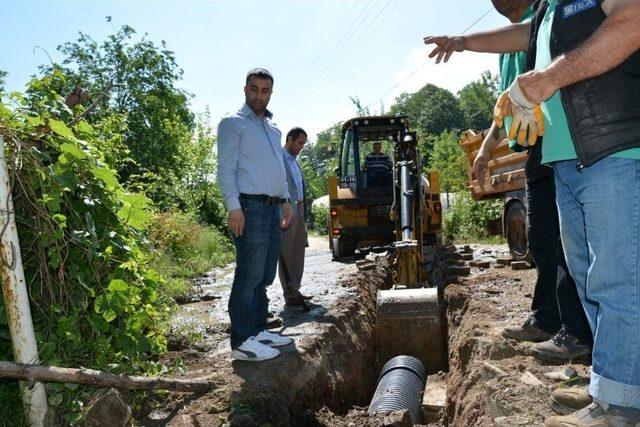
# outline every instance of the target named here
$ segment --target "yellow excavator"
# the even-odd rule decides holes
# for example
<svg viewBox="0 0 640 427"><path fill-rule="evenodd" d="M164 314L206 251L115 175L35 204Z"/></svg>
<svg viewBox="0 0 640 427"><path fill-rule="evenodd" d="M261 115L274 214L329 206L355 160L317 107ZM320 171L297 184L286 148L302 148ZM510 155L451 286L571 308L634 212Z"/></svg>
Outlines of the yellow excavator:
<svg viewBox="0 0 640 427"><path fill-rule="evenodd" d="M443 296L444 286L440 273L437 247L441 245L441 228L442 218L438 171L432 171L424 176L421 170L421 159L416 132L410 130L408 116L386 116L356 117L343 124L336 174L329 177L330 245L334 259L340 260L353 255L356 249L378 246L392 246L394 255L392 288L377 290L377 350L379 361L383 363L397 355L411 355L421 360L430 374L447 369L446 324ZM375 144L382 144L391 154L387 168L368 167L366 151ZM387 155L377 152L375 158Z"/></svg>

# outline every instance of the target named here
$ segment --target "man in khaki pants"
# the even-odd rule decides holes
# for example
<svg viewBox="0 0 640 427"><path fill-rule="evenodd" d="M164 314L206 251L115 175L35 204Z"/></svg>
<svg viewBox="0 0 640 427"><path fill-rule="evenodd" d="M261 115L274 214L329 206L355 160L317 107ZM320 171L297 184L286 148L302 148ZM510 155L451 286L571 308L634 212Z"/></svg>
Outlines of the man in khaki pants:
<svg viewBox="0 0 640 427"><path fill-rule="evenodd" d="M304 268L305 247L308 246L307 239L307 232L304 220L305 214L306 194L303 174L296 160L297 156L303 148L307 140L307 134L302 128L294 127L287 133L284 149L284 161L293 212L294 216L290 226L283 233L279 256L279 263L278 272L286 304L290 306L301 306L308 310L305 301L311 298L301 294L299 290L301 284Z"/></svg>

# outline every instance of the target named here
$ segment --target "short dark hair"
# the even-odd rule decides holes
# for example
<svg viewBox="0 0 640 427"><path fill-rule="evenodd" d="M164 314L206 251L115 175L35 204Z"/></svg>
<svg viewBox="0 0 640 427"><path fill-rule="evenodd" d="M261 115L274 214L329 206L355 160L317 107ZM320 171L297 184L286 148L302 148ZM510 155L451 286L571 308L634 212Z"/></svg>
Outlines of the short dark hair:
<svg viewBox="0 0 640 427"><path fill-rule="evenodd" d="M286 140L287 140L291 137L294 141L295 140L302 134L306 136L308 136L305 130L300 127L294 127L288 132L286 136Z"/></svg>
<svg viewBox="0 0 640 427"><path fill-rule="evenodd" d="M263 68L255 68L248 71L246 78L246 84L248 85L251 77L254 77L271 80L272 86L274 83L274 79L272 74L267 70Z"/></svg>

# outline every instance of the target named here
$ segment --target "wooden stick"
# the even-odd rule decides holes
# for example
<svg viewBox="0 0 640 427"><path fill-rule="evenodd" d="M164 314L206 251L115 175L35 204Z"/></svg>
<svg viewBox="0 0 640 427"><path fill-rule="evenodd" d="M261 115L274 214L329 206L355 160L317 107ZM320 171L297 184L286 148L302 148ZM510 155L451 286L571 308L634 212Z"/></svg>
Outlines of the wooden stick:
<svg viewBox="0 0 640 427"><path fill-rule="evenodd" d="M6 361L0 361L0 378L12 378L30 381L83 384L103 388L112 388L128 390L155 390L160 389L184 392L202 392L209 391L214 385L210 382L199 380L181 379L157 377L148 377L121 375L112 374L85 368L80 369L17 363Z"/></svg>

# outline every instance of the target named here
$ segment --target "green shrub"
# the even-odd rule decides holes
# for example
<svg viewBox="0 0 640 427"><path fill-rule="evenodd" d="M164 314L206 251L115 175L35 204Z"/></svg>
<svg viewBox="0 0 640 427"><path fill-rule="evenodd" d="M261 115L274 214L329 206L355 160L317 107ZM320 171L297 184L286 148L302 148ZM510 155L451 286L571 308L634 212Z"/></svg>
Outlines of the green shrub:
<svg viewBox="0 0 640 427"><path fill-rule="evenodd" d="M498 219L502 216L503 202L501 199L495 200L479 201L481 202L474 201L468 192L464 191L455 194L455 198L450 208L445 214L443 228L443 237L448 241L475 239L479 239L487 237L487 233L486 226L488 221Z"/></svg>
<svg viewBox="0 0 640 427"><path fill-rule="evenodd" d="M156 374L163 368L155 361L166 351L166 333L168 329L169 301L157 292L165 280L149 266L150 252L143 238L154 206L144 194L128 192L120 183L105 154L109 136L83 120L72 121L75 114L66 107L63 99L51 89L52 81L65 78L57 69L52 75L30 83L27 95L14 93L0 104L0 133L6 144L5 153L13 187L15 216L21 243L22 258L42 364L61 366L85 366L114 372ZM62 384L48 384L48 401L58 410L60 424L68 424L78 415L79 405L91 390L87 387L66 387ZM11 360L12 354L4 309L0 301L0 359ZM6 390L0 390L0 396L6 395Z"/></svg>
<svg viewBox="0 0 640 427"><path fill-rule="evenodd" d="M328 231L329 221L329 208L325 206L321 205L316 205L312 207L311 213L313 220L314 228L317 232L323 235L327 235L329 230Z"/></svg>
<svg viewBox="0 0 640 427"><path fill-rule="evenodd" d="M153 266L168 280L162 288L165 294L173 298L183 296L189 293L191 286L187 279L204 273L215 267L223 266L233 260L234 256L233 246L227 237L214 227L200 224L196 219L195 215L175 211L155 214L149 230L149 236L156 253Z"/></svg>

